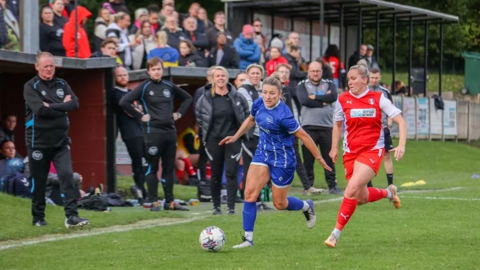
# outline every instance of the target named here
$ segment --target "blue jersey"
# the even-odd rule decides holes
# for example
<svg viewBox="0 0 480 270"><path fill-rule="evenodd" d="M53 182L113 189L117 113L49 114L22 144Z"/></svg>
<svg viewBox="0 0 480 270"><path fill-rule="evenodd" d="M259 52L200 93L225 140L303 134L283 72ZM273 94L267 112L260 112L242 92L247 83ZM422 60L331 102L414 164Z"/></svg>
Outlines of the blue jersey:
<svg viewBox="0 0 480 270"><path fill-rule="evenodd" d="M261 159L263 163L274 167L285 168L296 167L296 159L295 152L293 147L294 137L292 134L300 129L300 124L296 121L292 112L284 102L279 102L274 108L269 108L264 105L263 99L259 98L252 103L251 115L255 118L256 123L260 131L259 143L256 150L255 155L257 159Z"/></svg>

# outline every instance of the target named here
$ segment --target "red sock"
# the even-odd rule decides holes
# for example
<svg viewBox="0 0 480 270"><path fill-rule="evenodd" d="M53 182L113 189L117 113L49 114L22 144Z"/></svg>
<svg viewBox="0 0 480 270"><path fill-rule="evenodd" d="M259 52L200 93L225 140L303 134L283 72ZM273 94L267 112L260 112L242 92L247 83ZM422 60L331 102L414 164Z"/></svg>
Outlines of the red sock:
<svg viewBox="0 0 480 270"><path fill-rule="evenodd" d="M369 193L368 198L368 202L374 202L382 199L387 197L388 195L388 191L385 189L371 188L367 188Z"/></svg>
<svg viewBox="0 0 480 270"><path fill-rule="evenodd" d="M195 171L189 159L187 158L183 159L183 160L185 164L185 166L190 176L191 176L195 175Z"/></svg>
<svg viewBox="0 0 480 270"><path fill-rule="evenodd" d="M211 167L209 163L207 163L206 168L206 175L208 179L211 179Z"/></svg>
<svg viewBox="0 0 480 270"><path fill-rule="evenodd" d="M184 172L185 171L177 170L176 171L177 178L180 183L183 183L184 182L183 178Z"/></svg>
<svg viewBox="0 0 480 270"><path fill-rule="evenodd" d="M341 231L348 222L351 217L355 211L357 205L357 201L356 199L352 199L344 198L339 211L337 218L337 222L335 228Z"/></svg>

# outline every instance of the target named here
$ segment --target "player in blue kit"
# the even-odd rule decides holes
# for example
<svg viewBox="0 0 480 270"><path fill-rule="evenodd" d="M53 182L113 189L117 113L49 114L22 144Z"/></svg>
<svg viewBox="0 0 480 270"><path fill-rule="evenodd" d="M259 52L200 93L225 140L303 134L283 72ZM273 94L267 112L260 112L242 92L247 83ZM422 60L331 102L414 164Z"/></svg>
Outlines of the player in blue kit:
<svg viewBox="0 0 480 270"><path fill-rule="evenodd" d="M316 222L314 206L312 200L303 201L295 197L287 197L290 185L293 180L296 167L296 158L293 143L294 139L300 139L321 165L328 170L332 170L324 161L311 137L302 129L291 111L285 103L281 101L282 95L282 87L279 79L274 75L263 81L262 98L258 99L253 103L250 116L245 121L234 136L229 136L221 141L219 145L233 143L239 139L256 124L260 130L260 136L257 148L248 172L245 191L245 199L243 213L243 228L245 232L242 243L233 248L241 248L253 246L253 230L257 213L256 200L261 190L271 178L273 184L272 189L274 206L279 210L298 211L302 210L305 216L308 228L313 228Z"/></svg>

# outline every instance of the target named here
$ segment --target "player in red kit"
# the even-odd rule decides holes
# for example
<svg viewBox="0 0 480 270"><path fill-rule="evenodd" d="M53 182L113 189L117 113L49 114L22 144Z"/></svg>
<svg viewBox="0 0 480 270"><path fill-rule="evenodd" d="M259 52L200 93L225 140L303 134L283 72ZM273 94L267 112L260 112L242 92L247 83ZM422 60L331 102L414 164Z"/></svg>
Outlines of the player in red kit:
<svg viewBox="0 0 480 270"><path fill-rule="evenodd" d="M387 189L367 188L367 183L376 176L381 165L384 154L384 136L382 124L382 111L399 125L399 145L392 150L397 161L403 157L405 151L406 137L406 125L400 111L381 93L368 90L369 73L366 61L362 60L356 65L351 67L347 75L349 91L342 94L337 101L334 116L334 124L330 156L336 164L338 156L338 144L343 123L345 122L345 126L343 148L344 152L343 161L346 173L347 186L344 193L344 198L339 211L335 228L330 236L324 243L329 247L335 247L343 229L355 211L356 206L386 198L391 200L396 208L400 208L401 203L397 193L397 188L391 184Z"/></svg>

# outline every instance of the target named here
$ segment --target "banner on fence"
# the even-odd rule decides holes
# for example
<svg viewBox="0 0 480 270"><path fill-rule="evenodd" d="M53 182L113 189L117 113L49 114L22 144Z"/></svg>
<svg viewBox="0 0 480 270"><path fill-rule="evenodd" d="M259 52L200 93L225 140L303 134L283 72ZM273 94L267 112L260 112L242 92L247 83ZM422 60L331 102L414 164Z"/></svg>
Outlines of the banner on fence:
<svg viewBox="0 0 480 270"><path fill-rule="evenodd" d="M122 140L120 135L119 135L116 140L116 162L117 166L119 164L125 165L126 163L127 165L131 164L131 160L127 150L126 146Z"/></svg>
<svg viewBox="0 0 480 270"><path fill-rule="evenodd" d="M428 135L429 133L429 109L428 98L417 98L417 122L416 126L417 130L417 134L422 135Z"/></svg>
<svg viewBox="0 0 480 270"><path fill-rule="evenodd" d="M403 100L403 116L406 122L407 128L407 134L410 135L415 135L416 133L416 120L415 113L416 115L415 106L415 99L410 97L404 97Z"/></svg>
<svg viewBox="0 0 480 270"><path fill-rule="evenodd" d="M445 100L444 103L444 135L449 136L457 136L457 105L456 101L449 100Z"/></svg>
<svg viewBox="0 0 480 270"><path fill-rule="evenodd" d="M402 103L402 97L400 96L394 96L392 97L393 103L397 108L403 110ZM394 122L393 122L391 130L390 130L392 135L394 135L398 136L399 130L398 125Z"/></svg>
<svg viewBox="0 0 480 270"><path fill-rule="evenodd" d="M442 135L442 127L443 123L442 121L443 111L441 110L437 110L435 107L435 101L434 99L430 99L430 130L432 135Z"/></svg>

